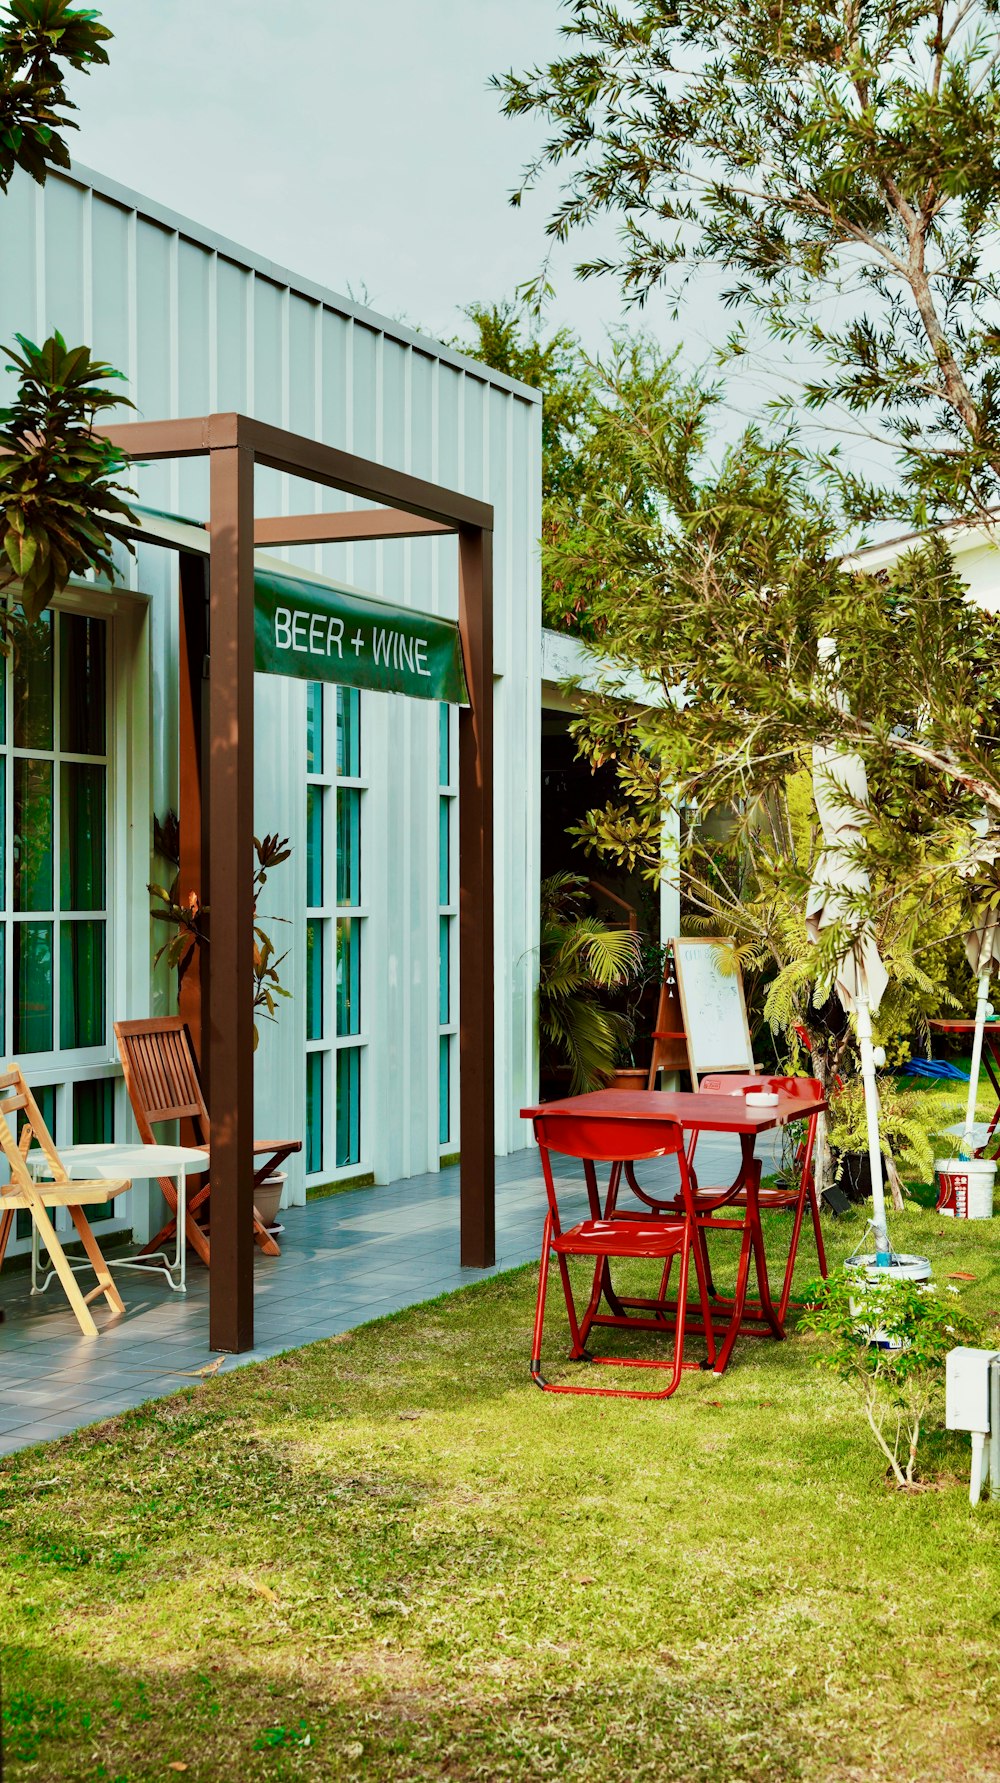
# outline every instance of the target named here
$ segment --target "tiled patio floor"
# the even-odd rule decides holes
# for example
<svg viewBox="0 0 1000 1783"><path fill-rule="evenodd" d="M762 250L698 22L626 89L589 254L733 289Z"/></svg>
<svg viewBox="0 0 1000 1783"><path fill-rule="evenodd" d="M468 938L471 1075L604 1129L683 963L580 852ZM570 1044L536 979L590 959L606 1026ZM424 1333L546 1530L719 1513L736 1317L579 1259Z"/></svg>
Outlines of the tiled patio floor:
<svg viewBox="0 0 1000 1783"><path fill-rule="evenodd" d="M544 1197L537 1155L532 1149L497 1161L497 1265L489 1272L460 1268L457 1167L382 1187L353 1190L284 1212L281 1259L255 1257L255 1349L221 1364L228 1369L324 1338L535 1258L539 1253ZM208 1273L191 1260L186 1297L172 1292L162 1276L120 1270L116 1279L126 1304L126 1318L116 1318L102 1301L93 1306L101 1336L84 1340L55 1280L46 1295L31 1297L27 1270L8 1267L0 1274L0 1300L7 1318L0 1326L0 1454L63 1434L188 1385L194 1373L214 1360L208 1346ZM702 1180L717 1181L733 1174L739 1152L734 1141L704 1138L698 1152ZM567 1210L586 1211L582 1180L567 1196Z"/></svg>

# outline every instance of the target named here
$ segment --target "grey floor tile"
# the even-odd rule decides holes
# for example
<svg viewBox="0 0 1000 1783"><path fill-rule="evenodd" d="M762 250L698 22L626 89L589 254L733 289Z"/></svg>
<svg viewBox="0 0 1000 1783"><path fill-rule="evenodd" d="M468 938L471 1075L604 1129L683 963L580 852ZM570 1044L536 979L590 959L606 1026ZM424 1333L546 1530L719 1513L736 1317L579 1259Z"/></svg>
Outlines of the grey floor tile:
<svg viewBox="0 0 1000 1783"><path fill-rule="evenodd" d="M224 1358L223 1372L305 1345L489 1277L497 1271L462 1269L458 1249L458 1170L452 1168L397 1184L348 1192L284 1212L281 1259L256 1259L256 1348L244 1356ZM191 1263L187 1296L173 1294L164 1280L123 1271L120 1282L128 1313L122 1320L97 1316L102 1335L92 1343L81 1338L69 1311L54 1292L43 1300L28 1294L26 1273L17 1271L0 1282L8 1322L0 1328L0 1454L195 1385L198 1370L214 1360L208 1345L209 1278L201 1267ZM512 1268L538 1257L545 1198L534 1152L497 1160L497 1267ZM586 1211L585 1187L574 1162L566 1159L556 1170L568 1210L576 1217ZM704 1145L698 1169L724 1178L736 1168L737 1149Z"/></svg>

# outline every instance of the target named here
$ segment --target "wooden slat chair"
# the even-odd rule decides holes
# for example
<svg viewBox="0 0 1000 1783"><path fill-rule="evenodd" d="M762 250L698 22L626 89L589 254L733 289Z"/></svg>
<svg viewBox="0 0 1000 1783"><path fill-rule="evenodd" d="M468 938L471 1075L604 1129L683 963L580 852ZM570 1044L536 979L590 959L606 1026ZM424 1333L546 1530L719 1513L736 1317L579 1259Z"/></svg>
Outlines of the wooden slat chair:
<svg viewBox="0 0 1000 1783"><path fill-rule="evenodd" d="M0 1145L10 1167L10 1182L0 1186L0 1266L3 1260L17 1210L29 1212L85 1337L97 1337L98 1330L90 1310L90 1302L103 1295L115 1313L124 1314L124 1304L85 1215L83 1207L102 1204L132 1187L129 1179L92 1181L72 1180L66 1172L36 1102L18 1065L12 1063L0 1077ZM66 1206L97 1279L97 1285L86 1294L82 1293L47 1210ZM46 1156L53 1181L34 1182L25 1162L33 1139ZM19 1140L15 1138L10 1118L22 1111L25 1117Z"/></svg>
<svg viewBox="0 0 1000 1783"><path fill-rule="evenodd" d="M128 1094L140 1136L144 1144L157 1143L153 1127L169 1121L189 1119L195 1132L194 1143L210 1152L210 1123L187 1025L180 1016L116 1022L114 1028ZM254 1141L254 1188L274 1173L288 1156L302 1149L302 1140ZM206 1266L210 1265L210 1238L195 1216L208 1203L212 1184L208 1180L187 1199L185 1226L187 1239ZM173 1216L140 1254L162 1248L176 1233L177 1193L175 1184L168 1178L159 1178L159 1184ZM280 1256L280 1248L254 1208L254 1237L264 1254Z"/></svg>

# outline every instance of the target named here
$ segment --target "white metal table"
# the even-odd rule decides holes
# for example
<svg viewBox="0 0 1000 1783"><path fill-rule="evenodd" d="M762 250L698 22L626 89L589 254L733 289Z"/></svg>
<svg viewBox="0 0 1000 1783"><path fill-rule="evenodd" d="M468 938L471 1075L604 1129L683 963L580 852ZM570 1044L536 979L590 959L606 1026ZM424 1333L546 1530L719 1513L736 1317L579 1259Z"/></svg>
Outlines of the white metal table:
<svg viewBox="0 0 1000 1783"><path fill-rule="evenodd" d="M83 1144L59 1150L59 1156L70 1178L151 1180L166 1176L176 1181L178 1198L175 1256L172 1260L166 1251L155 1252L144 1258L115 1259L114 1269L129 1268L164 1273L172 1290L186 1293L186 1177L189 1171L196 1175L205 1170L208 1154L205 1148L158 1144L106 1144ZM39 1283L39 1245L37 1228L32 1224L31 1293L44 1292L56 1273L51 1269ZM45 1154L37 1148L29 1152L26 1162L36 1180L51 1176L51 1168Z"/></svg>

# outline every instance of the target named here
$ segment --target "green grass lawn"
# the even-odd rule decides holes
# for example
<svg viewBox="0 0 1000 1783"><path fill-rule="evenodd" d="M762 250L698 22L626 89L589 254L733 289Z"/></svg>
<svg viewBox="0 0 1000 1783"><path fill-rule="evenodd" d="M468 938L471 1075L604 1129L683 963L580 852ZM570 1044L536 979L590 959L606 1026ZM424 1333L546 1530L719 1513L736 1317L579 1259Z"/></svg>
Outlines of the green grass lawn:
<svg viewBox="0 0 1000 1783"><path fill-rule="evenodd" d="M967 1504L968 1439L933 1432L924 1452L925 1491L906 1497L893 1492L845 1388L816 1365L819 1339L742 1343L725 1378L688 1373L673 1401L657 1404L541 1395L526 1375L535 1273L531 1267L262 1365L239 1369L93 1429L0 1462L0 1626L8 1777L131 1783L185 1773L192 1783L282 1779L610 1779L614 1783L789 1783L793 1779L980 1780L1000 1778L1000 1510ZM941 1291L954 1268L975 1274L966 1296L1000 1338L997 1230L911 1209L893 1221L897 1245L931 1254ZM554 1298L546 1352L552 1373L566 1378L565 1329ZM861 1234L861 1218L828 1226L834 1252L844 1256ZM772 1216L776 1255L787 1216Z"/></svg>

